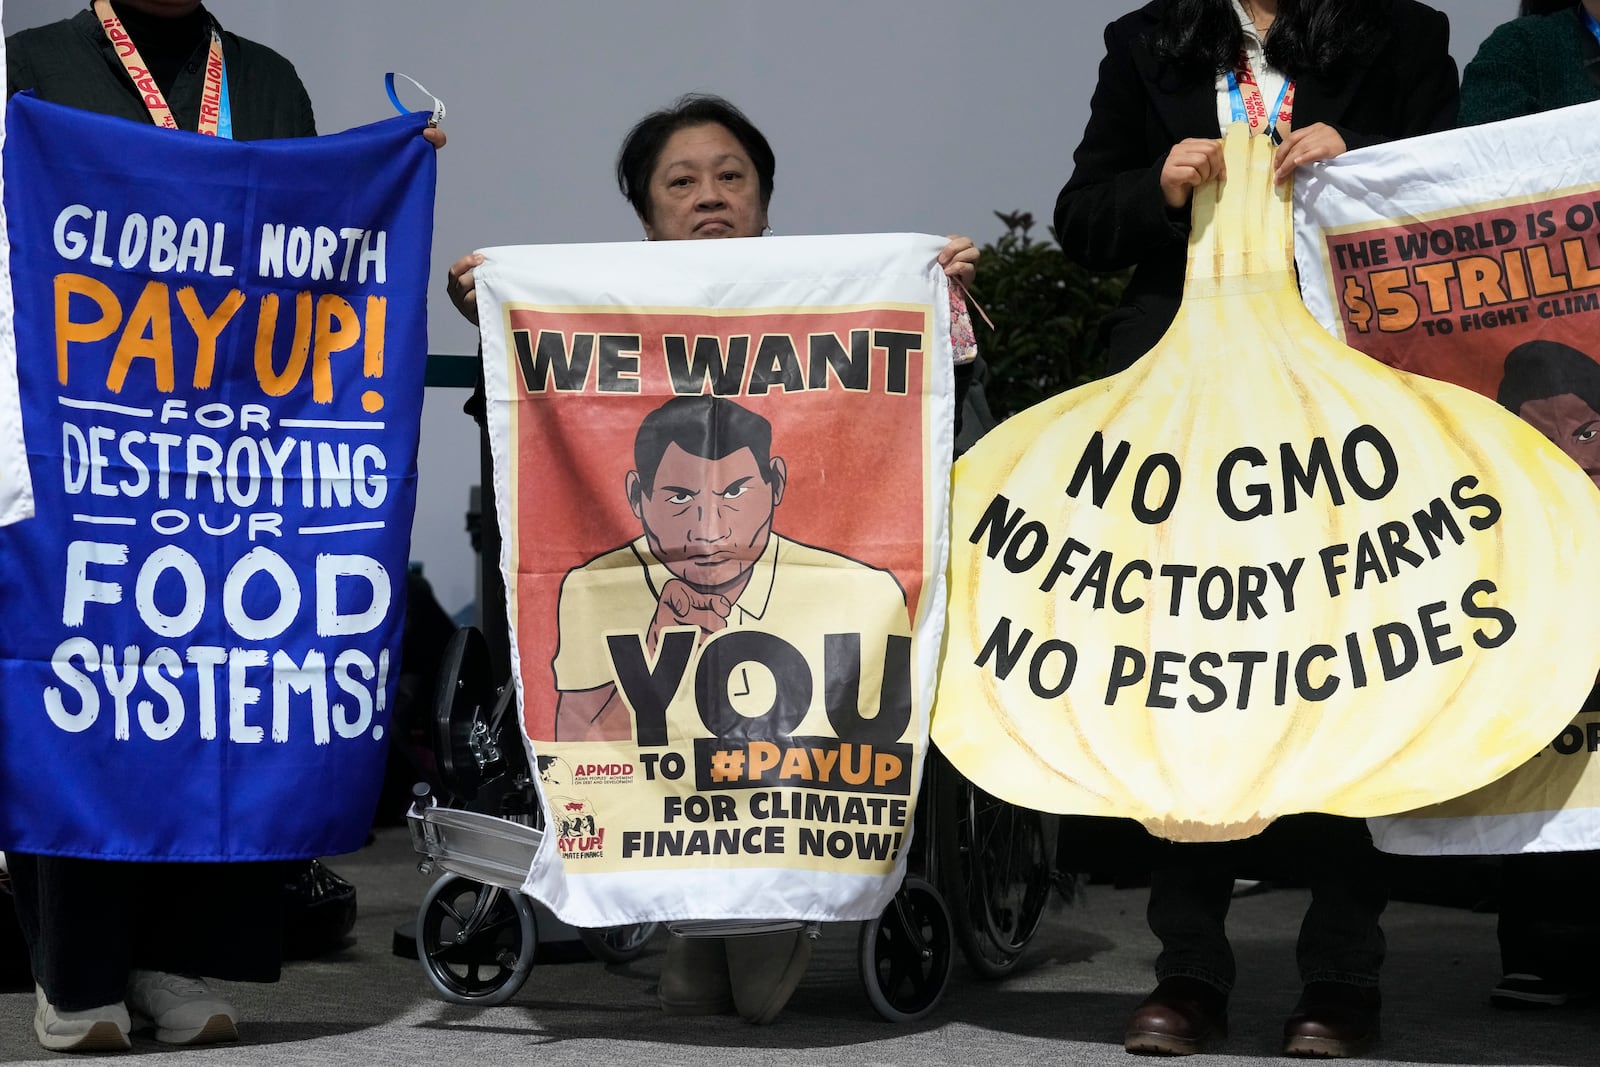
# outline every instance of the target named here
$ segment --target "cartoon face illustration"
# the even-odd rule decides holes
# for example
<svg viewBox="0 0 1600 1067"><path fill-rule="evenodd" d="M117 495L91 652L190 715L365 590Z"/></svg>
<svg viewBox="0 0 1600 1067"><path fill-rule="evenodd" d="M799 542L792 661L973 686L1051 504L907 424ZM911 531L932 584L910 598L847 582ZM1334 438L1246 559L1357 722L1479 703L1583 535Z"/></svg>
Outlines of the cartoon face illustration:
<svg viewBox="0 0 1600 1067"><path fill-rule="evenodd" d="M1586 353L1558 341L1539 339L1519 344L1507 354L1496 398L1502 406L1521 417L1563 451L1600 487L1600 365Z"/></svg>
<svg viewBox="0 0 1600 1067"><path fill-rule="evenodd" d="M1517 411L1520 416L1565 452L1594 480L1600 485L1600 414L1583 399L1571 393L1526 400Z"/></svg>
<svg viewBox="0 0 1600 1067"><path fill-rule="evenodd" d="M638 514L654 554L678 577L703 590L715 589L734 582L763 552L770 534L776 495L762 475L748 447L722 459L710 460L690 455L674 444L664 453L653 492L641 494Z"/></svg>
<svg viewBox="0 0 1600 1067"><path fill-rule="evenodd" d="M635 469L629 472L625 485L630 506L640 521L652 552L674 576L705 592L721 592L737 585L764 551L771 535L774 509L782 500L787 473L782 459L770 456L771 427L765 418L720 397L680 397L669 401L643 420L635 444Z"/></svg>

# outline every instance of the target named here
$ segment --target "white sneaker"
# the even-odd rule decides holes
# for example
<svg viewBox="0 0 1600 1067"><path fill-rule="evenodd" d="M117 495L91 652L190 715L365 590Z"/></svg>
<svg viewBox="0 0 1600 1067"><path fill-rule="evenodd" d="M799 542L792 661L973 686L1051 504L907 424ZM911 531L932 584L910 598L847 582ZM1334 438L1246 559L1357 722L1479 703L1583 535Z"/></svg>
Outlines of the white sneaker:
<svg viewBox="0 0 1600 1067"><path fill-rule="evenodd" d="M202 979L154 971L136 970L131 973L127 996L127 1004L136 1029L155 1028L156 1039L164 1043L182 1045L207 1044L238 1040L235 1009L212 991Z"/></svg>
<svg viewBox="0 0 1600 1067"><path fill-rule="evenodd" d="M36 1009L34 1017L34 1028L37 1040L44 1049L55 1051L90 1052L120 1051L129 1049L130 1016L124 1004L116 1003L81 1011L58 1011L47 999L41 987L36 984Z"/></svg>

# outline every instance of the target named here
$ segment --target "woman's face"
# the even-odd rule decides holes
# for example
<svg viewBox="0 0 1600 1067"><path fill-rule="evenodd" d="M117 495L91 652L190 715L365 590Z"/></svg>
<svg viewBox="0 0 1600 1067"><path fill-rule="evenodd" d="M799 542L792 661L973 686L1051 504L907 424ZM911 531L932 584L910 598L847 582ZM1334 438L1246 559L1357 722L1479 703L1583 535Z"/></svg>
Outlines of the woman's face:
<svg viewBox="0 0 1600 1067"><path fill-rule="evenodd" d="M649 240L672 240L759 236L766 227L766 213L761 203L759 178L755 167L737 138L721 125L714 123L680 129L671 135L661 151L648 185L651 219L642 221Z"/></svg>
<svg viewBox="0 0 1600 1067"><path fill-rule="evenodd" d="M1522 419L1537 429L1567 454L1600 486L1600 414L1573 393L1528 400L1517 410Z"/></svg>

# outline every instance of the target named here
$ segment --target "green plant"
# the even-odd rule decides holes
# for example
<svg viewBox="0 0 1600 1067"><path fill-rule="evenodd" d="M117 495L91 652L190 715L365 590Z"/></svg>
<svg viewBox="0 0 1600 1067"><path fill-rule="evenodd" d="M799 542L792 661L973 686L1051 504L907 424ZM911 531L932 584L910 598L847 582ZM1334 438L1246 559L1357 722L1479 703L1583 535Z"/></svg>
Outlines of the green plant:
<svg viewBox="0 0 1600 1067"><path fill-rule="evenodd" d="M1098 350L1096 328L1101 318L1116 305L1129 274L1094 273L1068 260L1053 239L1038 241L1029 236L1035 220L1030 212L995 213L1007 229L995 242L983 246L974 295L995 328L979 338L980 352L990 372L984 388L991 411L1002 419L1047 398L1103 375L1103 354Z"/></svg>

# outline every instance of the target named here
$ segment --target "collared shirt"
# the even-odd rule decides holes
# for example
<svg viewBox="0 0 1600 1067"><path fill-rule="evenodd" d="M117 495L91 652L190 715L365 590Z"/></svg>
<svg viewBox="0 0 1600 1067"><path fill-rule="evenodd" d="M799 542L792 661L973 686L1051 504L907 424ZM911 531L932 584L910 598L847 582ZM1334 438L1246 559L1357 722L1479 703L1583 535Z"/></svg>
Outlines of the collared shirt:
<svg viewBox="0 0 1600 1067"><path fill-rule="evenodd" d="M875 705L881 684L887 634L910 635L905 595L894 575L836 553L805 545L773 533L729 615L728 628L756 629L782 639L802 654L816 679L822 677L824 634L861 634L860 698L869 706ZM570 571L563 580L558 610L558 645L552 667L558 691L592 690L616 682L605 637L611 634L644 635L656 611L662 588L675 577L652 553L645 536ZM823 685L813 685L812 711L821 714ZM681 686L676 700L693 700L692 678ZM747 680L755 688L773 684L757 672Z"/></svg>

